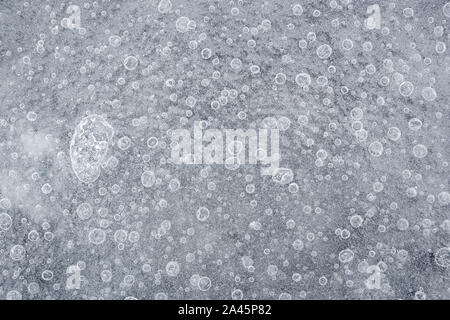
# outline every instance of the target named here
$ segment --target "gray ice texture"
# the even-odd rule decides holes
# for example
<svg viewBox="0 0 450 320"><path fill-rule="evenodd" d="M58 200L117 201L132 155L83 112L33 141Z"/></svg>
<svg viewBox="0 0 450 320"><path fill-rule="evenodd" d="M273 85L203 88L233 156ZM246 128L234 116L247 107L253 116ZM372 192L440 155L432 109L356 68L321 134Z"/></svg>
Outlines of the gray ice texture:
<svg viewBox="0 0 450 320"><path fill-rule="evenodd" d="M450 148L449 36L450 4L447 0L375 1L337 0L276 0L272 1L228 0L94 0L0 0L0 299L450 299ZM280 170L272 176L261 176L259 164L242 163L233 167L217 164L175 165L171 160L171 131L182 128L191 130L197 121L210 128L235 129L267 128L280 130Z"/></svg>

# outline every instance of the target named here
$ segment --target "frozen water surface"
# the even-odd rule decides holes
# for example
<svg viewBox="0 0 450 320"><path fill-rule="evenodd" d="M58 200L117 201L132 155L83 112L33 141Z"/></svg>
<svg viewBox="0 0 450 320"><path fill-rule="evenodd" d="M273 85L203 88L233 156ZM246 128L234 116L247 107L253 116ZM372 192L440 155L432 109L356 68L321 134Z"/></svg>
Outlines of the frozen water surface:
<svg viewBox="0 0 450 320"><path fill-rule="evenodd" d="M0 9L0 299L450 299L450 73L449 38L450 3L445 0L422 1L290 0L259 1L109 0L63 2L55 0L1 0ZM180 164L172 161L172 150L180 150L180 142L172 140L174 132L193 132L196 126L209 134L210 144L219 143L223 150L193 143L193 153L184 154ZM267 150L247 148L247 140L226 142L226 129L256 133L278 132L269 162ZM209 163L202 160L202 150L214 150ZM239 157L248 151L254 162Z"/></svg>

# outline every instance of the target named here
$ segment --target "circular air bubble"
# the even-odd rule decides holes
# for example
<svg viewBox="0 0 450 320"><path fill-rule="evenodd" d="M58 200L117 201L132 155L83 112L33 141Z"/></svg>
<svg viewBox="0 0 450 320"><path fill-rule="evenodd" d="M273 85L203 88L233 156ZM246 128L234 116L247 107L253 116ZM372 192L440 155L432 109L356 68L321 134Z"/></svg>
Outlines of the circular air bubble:
<svg viewBox="0 0 450 320"><path fill-rule="evenodd" d="M182 32L180 33L184 33L190 30L188 25L190 20L188 17L185 16L181 16L183 17L179 17L176 21L176 27L177 31Z"/></svg>
<svg viewBox="0 0 450 320"><path fill-rule="evenodd" d="M421 94L424 100L428 102L434 101L435 100L437 96L436 92L433 88L429 87L425 87L424 89L423 87Z"/></svg>
<svg viewBox="0 0 450 320"><path fill-rule="evenodd" d="M10 250L10 256L12 260L17 261L23 260L25 258L26 252L25 247L21 245L14 245Z"/></svg>
<svg viewBox="0 0 450 320"><path fill-rule="evenodd" d="M139 61L138 60L135 56L127 56L124 60L123 64L124 64L125 69L131 71L135 70L138 65Z"/></svg>
<svg viewBox="0 0 450 320"><path fill-rule="evenodd" d="M180 270L180 266L179 266L178 262L174 261L169 261L171 262L168 262L165 269L168 276L175 277L179 274Z"/></svg>
<svg viewBox="0 0 450 320"><path fill-rule="evenodd" d="M370 155L372 155L374 157L380 157L383 153L384 148L383 147L382 143L378 141L375 141L371 143L368 148Z"/></svg>
<svg viewBox="0 0 450 320"><path fill-rule="evenodd" d="M320 59L326 59L330 57L332 53L332 48L327 44L322 44L317 48L316 53Z"/></svg>
<svg viewBox="0 0 450 320"><path fill-rule="evenodd" d="M0 213L0 230L6 231L7 230L12 226L12 219L10 215L4 212L2 213Z"/></svg>
<svg viewBox="0 0 450 320"><path fill-rule="evenodd" d="M78 179L79 180L84 183L91 183L97 180L100 175L101 166L105 160L109 147L111 141L114 135L114 131L110 124L105 119L99 115L93 114L82 119L76 127L70 143L70 157L73 171Z"/></svg>
<svg viewBox="0 0 450 320"><path fill-rule="evenodd" d="M309 74L305 73L298 73L295 78L295 82L301 87L306 87L310 85L311 83L311 78Z"/></svg>
<svg viewBox="0 0 450 320"><path fill-rule="evenodd" d="M93 228L89 233L88 237L90 242L96 245L99 245L105 242L106 238L106 234L104 230L97 228Z"/></svg>
<svg viewBox="0 0 450 320"><path fill-rule="evenodd" d="M202 222L207 220L210 214L210 212L208 208L204 207L200 207L197 211L196 216L199 221L203 221Z"/></svg>
<svg viewBox="0 0 450 320"><path fill-rule="evenodd" d="M354 255L353 251L349 249L345 249L340 252L338 256L340 262L344 263L348 263L352 261L354 259Z"/></svg>
<svg viewBox="0 0 450 320"><path fill-rule="evenodd" d="M141 181L142 185L146 188L152 187L156 181L156 179L155 175L153 171L147 170L148 171L144 171L141 176Z"/></svg>
<svg viewBox="0 0 450 320"><path fill-rule="evenodd" d="M399 87L399 91L402 96L406 97L410 96L413 92L414 91L414 87L412 83L408 81L405 81L401 83Z"/></svg>

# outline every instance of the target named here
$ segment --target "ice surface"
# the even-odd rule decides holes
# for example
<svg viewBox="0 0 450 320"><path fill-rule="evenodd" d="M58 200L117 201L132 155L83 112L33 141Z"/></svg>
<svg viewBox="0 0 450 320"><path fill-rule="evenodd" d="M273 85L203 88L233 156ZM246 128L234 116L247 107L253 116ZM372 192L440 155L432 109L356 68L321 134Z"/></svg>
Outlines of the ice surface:
<svg viewBox="0 0 450 320"><path fill-rule="evenodd" d="M450 3L445 0L422 1L290 0L257 1L243 0L96 0L63 2L55 0L0 0L0 299L450 299L450 75L449 37ZM245 144L237 141L224 147L234 155L215 164L202 162L202 145L185 159L196 164L173 163L170 152L178 144L171 140L176 129L192 131L196 123L216 137L228 129L279 131L279 151L271 154L280 166L264 176L266 151L258 149L255 163L241 162L238 152L247 152Z"/></svg>

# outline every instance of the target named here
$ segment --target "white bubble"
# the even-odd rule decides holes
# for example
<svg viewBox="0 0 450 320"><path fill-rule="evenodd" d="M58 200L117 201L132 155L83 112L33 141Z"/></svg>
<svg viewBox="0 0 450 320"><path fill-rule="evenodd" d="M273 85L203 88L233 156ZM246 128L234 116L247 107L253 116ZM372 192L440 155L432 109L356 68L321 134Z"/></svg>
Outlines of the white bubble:
<svg viewBox="0 0 450 320"><path fill-rule="evenodd" d="M410 96L413 92L414 91L414 87L412 83L408 81L405 81L401 83L399 87L399 91L402 96L406 97Z"/></svg>
<svg viewBox="0 0 450 320"><path fill-rule="evenodd" d="M212 54L212 53L211 49L207 48L203 48L205 49L202 49L201 53L201 57L206 60L207 59L211 58Z"/></svg>
<svg viewBox="0 0 450 320"><path fill-rule="evenodd" d="M272 180L276 183L284 185L284 184L288 184L293 181L294 176L292 170L288 168L276 168L272 176Z"/></svg>
<svg viewBox="0 0 450 320"><path fill-rule="evenodd" d="M354 107L350 112L350 117L351 115L352 119L358 121L363 119L363 116L364 114L362 109L358 107Z"/></svg>
<svg viewBox="0 0 450 320"><path fill-rule="evenodd" d="M401 136L401 132L399 128L395 127L390 127L388 130L387 135L389 139L393 141L397 141L399 140Z"/></svg>
<svg viewBox="0 0 450 320"><path fill-rule="evenodd" d="M114 234L114 241L118 243L123 243L127 240L128 234L128 232L127 231L123 229L118 229Z"/></svg>
<svg viewBox="0 0 450 320"><path fill-rule="evenodd" d="M96 245L99 245L105 242L106 238L106 234L104 230L97 228L93 228L89 233L88 237L90 242Z"/></svg>
<svg viewBox="0 0 450 320"><path fill-rule="evenodd" d="M52 186L50 184L46 183L47 184L44 184L41 188L42 193L47 194L51 193L52 191Z"/></svg>
<svg viewBox="0 0 450 320"><path fill-rule="evenodd" d="M400 218L397 222L397 228L401 231L405 231L409 228L409 224L408 220L404 218Z"/></svg>
<svg viewBox="0 0 450 320"><path fill-rule="evenodd" d="M292 295L288 293L284 292L280 294L278 298L278 300L292 300Z"/></svg>
<svg viewBox="0 0 450 320"><path fill-rule="evenodd" d="M291 193L297 193L299 191L299 187L297 183L290 183L288 187L288 191Z"/></svg>
<svg viewBox="0 0 450 320"><path fill-rule="evenodd" d="M108 38L108 40L109 44L113 47L119 47L121 44L121 37L116 35L113 35Z"/></svg>
<svg viewBox="0 0 450 320"><path fill-rule="evenodd" d="M77 207L76 211L77 215L81 220L85 220L89 219L92 215L93 213L93 209L91 205L89 203L85 202L86 203L82 203Z"/></svg>
<svg viewBox="0 0 450 320"><path fill-rule="evenodd" d="M38 241L40 237L38 232L35 230L31 230L28 234L28 238L29 240L35 242L33 241Z"/></svg>
<svg viewBox="0 0 450 320"><path fill-rule="evenodd" d="M184 33L190 30L188 25L190 20L188 17L185 16L181 16L183 17L179 17L176 21L176 27L177 31L182 32L180 33Z"/></svg>
<svg viewBox="0 0 450 320"><path fill-rule="evenodd" d="M288 130L291 124L291 120L287 117L283 116L277 120L277 127L282 131L284 131Z"/></svg>
<svg viewBox="0 0 450 320"><path fill-rule="evenodd" d="M257 65L251 65L250 67L250 71L252 74L256 74L260 73L260 67Z"/></svg>
<svg viewBox="0 0 450 320"><path fill-rule="evenodd" d="M125 136L118 139L117 146L118 144L119 149L123 150L127 150L131 145L131 139L129 137Z"/></svg>
<svg viewBox="0 0 450 320"><path fill-rule="evenodd" d="M413 118L408 121L408 126L410 130L417 131L421 129L422 125L422 121L420 119L416 118Z"/></svg>
<svg viewBox="0 0 450 320"><path fill-rule="evenodd" d="M73 162L72 167L77 177L81 182L86 183L91 183L96 181L99 177L101 172L100 167L100 165L95 163L88 163L84 165L78 164L80 163Z"/></svg>
<svg viewBox="0 0 450 320"><path fill-rule="evenodd" d="M353 228L358 228L362 225L363 221L363 218L359 215L354 215L350 217L350 223Z"/></svg>
<svg viewBox="0 0 450 320"><path fill-rule="evenodd" d="M107 154L110 142L114 135L114 131L111 125L101 116L96 114L92 114L82 119L76 127L70 143L70 157L73 171L80 182L91 183L96 181L100 175L100 166L103 164Z"/></svg>
<svg viewBox="0 0 450 320"><path fill-rule="evenodd" d="M159 292L155 294L155 300L167 300L168 298L167 294L163 292Z"/></svg>
<svg viewBox="0 0 450 320"><path fill-rule="evenodd" d="M128 241L132 243L137 243L139 241L140 237L140 233L136 231L131 231L128 236Z"/></svg>
<svg viewBox="0 0 450 320"><path fill-rule="evenodd" d="M267 271L268 275L272 277L276 276L279 270L277 266L272 264L270 264L269 266L268 264Z"/></svg>
<svg viewBox="0 0 450 320"><path fill-rule="evenodd" d="M343 49L348 51L352 49L353 47L353 41L350 39L344 39L341 44Z"/></svg>
<svg viewBox="0 0 450 320"><path fill-rule="evenodd" d="M239 289L234 289L232 292L231 296L232 300L242 300L243 298L243 291Z"/></svg>
<svg viewBox="0 0 450 320"><path fill-rule="evenodd" d="M249 223L249 228L253 230L258 231L262 229L262 224L258 221L253 221Z"/></svg>
<svg viewBox="0 0 450 320"><path fill-rule="evenodd" d="M205 207L200 207L197 211L196 216L199 221L203 221L202 222L207 220L210 214L209 209Z"/></svg>
<svg viewBox="0 0 450 320"><path fill-rule="evenodd" d="M25 257L26 251L24 246L20 245L14 245L10 250L10 256L12 260L19 261L24 259Z"/></svg>
<svg viewBox="0 0 450 320"><path fill-rule="evenodd" d="M430 87L426 87L422 89L421 94L424 100L430 102L436 99L437 95L434 89Z"/></svg>
<svg viewBox="0 0 450 320"><path fill-rule="evenodd" d="M10 290L12 291L7 292L6 296L6 300L22 300L22 295L19 291L15 290Z"/></svg>
<svg viewBox="0 0 450 320"><path fill-rule="evenodd" d="M135 56L127 56L124 60L123 64L126 69L130 71L135 70L138 65L139 61L138 60Z"/></svg>
<svg viewBox="0 0 450 320"><path fill-rule="evenodd" d="M154 172L149 170L147 170L143 172L141 176L141 182L144 187L148 188L153 186L156 181L156 178Z"/></svg>
<svg viewBox="0 0 450 320"><path fill-rule="evenodd" d="M317 48L316 53L320 59L326 59L330 57L332 53L332 48L327 44L322 44Z"/></svg>
<svg viewBox="0 0 450 320"><path fill-rule="evenodd" d="M303 39L299 40L298 45L298 47L301 49L305 49L307 47L308 43L306 40Z"/></svg>
<svg viewBox="0 0 450 320"><path fill-rule="evenodd" d="M340 262L344 263L348 263L352 261L354 258L354 252L350 249L345 249L341 251L338 256Z"/></svg>
<svg viewBox="0 0 450 320"><path fill-rule="evenodd" d="M201 291L208 291L210 289L211 285L211 281L209 277L204 276L199 279L198 286Z"/></svg>
<svg viewBox="0 0 450 320"><path fill-rule="evenodd" d="M248 256L243 256L241 259L242 265L247 269L254 264L254 263L253 259Z"/></svg>
<svg viewBox="0 0 450 320"><path fill-rule="evenodd" d="M0 230L6 231L7 230L12 226L12 218L7 213L3 212L1 213L0 214Z"/></svg>
<svg viewBox="0 0 450 320"><path fill-rule="evenodd" d="M28 292L32 295L34 295L38 293L39 293L40 289L39 284L35 282L30 282L27 287Z"/></svg>
<svg viewBox="0 0 450 320"><path fill-rule="evenodd" d="M380 157L383 153L384 148L381 142L377 141L375 141L371 143L368 148L370 154L375 157Z"/></svg>
<svg viewBox="0 0 450 320"><path fill-rule="evenodd" d="M439 54L443 54L446 50L446 44L444 42L438 41L435 46L435 51Z"/></svg>
<svg viewBox="0 0 450 320"><path fill-rule="evenodd" d="M171 262L168 262L165 269L168 276L175 277L179 274L180 270L180 266L179 266L178 262L174 261L169 261Z"/></svg>
<svg viewBox="0 0 450 320"><path fill-rule="evenodd" d="M293 5L292 9L292 13L296 16L300 16L302 15L304 10L303 9L302 5L298 4L294 4L296 5Z"/></svg>
<svg viewBox="0 0 450 320"><path fill-rule="evenodd" d="M450 204L450 193L446 191L443 191L438 194L438 200L441 205L446 205Z"/></svg>
<svg viewBox="0 0 450 320"><path fill-rule="evenodd" d="M11 201L7 198L4 198L0 199L0 208L3 209L7 210L11 208Z"/></svg>
<svg viewBox="0 0 450 320"><path fill-rule="evenodd" d="M450 18L450 2L447 2L443 7L443 13L445 17Z"/></svg>
<svg viewBox="0 0 450 320"><path fill-rule="evenodd" d="M158 5L158 10L159 12L165 14L163 13L168 13L172 7L172 4L170 0L161 0Z"/></svg>
<svg viewBox="0 0 450 320"><path fill-rule="evenodd" d="M237 70L241 68L242 64L241 60L238 58L233 58L230 63L231 68Z"/></svg>
<svg viewBox="0 0 450 320"><path fill-rule="evenodd" d="M328 157L328 155L327 151L323 149L319 149L316 153L316 157L319 159L324 160Z"/></svg>
<svg viewBox="0 0 450 320"><path fill-rule="evenodd" d="M283 73L277 73L275 77L275 83L278 85L283 85L286 81L286 75Z"/></svg>
<svg viewBox="0 0 450 320"><path fill-rule="evenodd" d="M172 193L173 192L177 191L180 187L180 181L176 178L174 178L170 180L169 185L169 189Z"/></svg>
<svg viewBox="0 0 450 320"><path fill-rule="evenodd" d="M435 254L435 261L438 266L446 268L450 268L450 248L448 247L441 247Z"/></svg>
<svg viewBox="0 0 450 320"><path fill-rule="evenodd" d="M415 187L409 187L408 189L407 187L406 193L407 197L411 198L415 198L417 195L417 188Z"/></svg>
<svg viewBox="0 0 450 320"><path fill-rule="evenodd" d="M239 158L234 156L231 156L225 160L225 168L232 171L237 170L240 166L241 164Z"/></svg>
<svg viewBox="0 0 450 320"><path fill-rule="evenodd" d="M157 147L159 142L157 138L155 137L150 137L147 141L147 146L152 149L156 148Z"/></svg>
<svg viewBox="0 0 450 320"><path fill-rule="evenodd" d="M310 85L311 83L311 78L309 74L305 73L300 73L296 75L295 80L296 84L302 87L306 87Z"/></svg>
<svg viewBox="0 0 450 320"><path fill-rule="evenodd" d="M292 244L292 245L294 249L294 250L299 251L303 250L304 246L304 244L302 240L300 239L296 239Z"/></svg>
<svg viewBox="0 0 450 320"><path fill-rule="evenodd" d="M424 158L428 153L427 147L422 144L418 144L413 147L413 155L417 158Z"/></svg>

